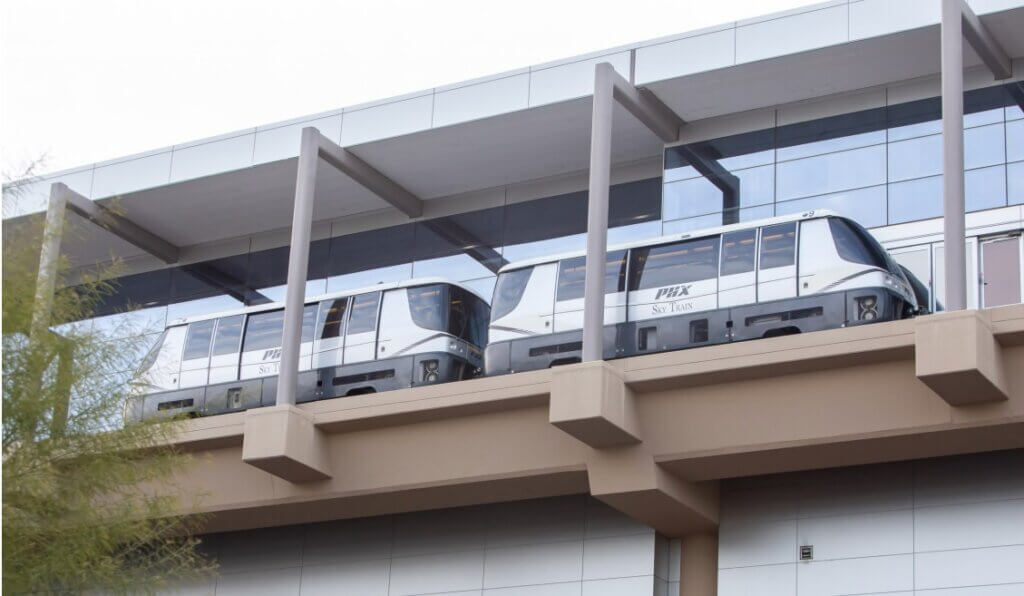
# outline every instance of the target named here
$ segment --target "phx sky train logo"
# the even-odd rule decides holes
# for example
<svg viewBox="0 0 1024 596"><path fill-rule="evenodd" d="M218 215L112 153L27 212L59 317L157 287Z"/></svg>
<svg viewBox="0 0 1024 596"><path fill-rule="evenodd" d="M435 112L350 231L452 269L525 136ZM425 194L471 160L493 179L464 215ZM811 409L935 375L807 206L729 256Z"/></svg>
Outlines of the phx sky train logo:
<svg viewBox="0 0 1024 596"><path fill-rule="evenodd" d="M671 286L659 289L655 297L655 300L659 300L663 298L671 299L689 295L689 289L692 284L681 284L679 285Z"/></svg>

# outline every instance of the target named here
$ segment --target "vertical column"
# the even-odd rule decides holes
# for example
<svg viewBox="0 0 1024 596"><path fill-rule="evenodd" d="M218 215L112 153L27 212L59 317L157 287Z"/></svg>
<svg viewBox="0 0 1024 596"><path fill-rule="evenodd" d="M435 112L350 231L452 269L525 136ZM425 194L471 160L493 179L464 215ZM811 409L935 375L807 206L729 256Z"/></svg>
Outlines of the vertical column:
<svg viewBox="0 0 1024 596"><path fill-rule="evenodd" d="M313 206L315 194L317 164L319 157L319 133L313 126L302 129L301 144L298 164L289 255L281 359L276 398L276 405L295 405L296 394L302 322L308 266Z"/></svg>
<svg viewBox="0 0 1024 596"><path fill-rule="evenodd" d="M62 183L53 183L51 187L40 252L40 258L36 284L30 333L30 337L38 338L40 333L45 333L49 326L58 270L61 245L67 205L66 186Z"/></svg>
<svg viewBox="0 0 1024 596"><path fill-rule="evenodd" d="M965 213L963 155L964 151L963 130L963 73L962 0L941 0L941 70L943 162L944 243L946 292L945 301L946 309L951 311L966 309Z"/></svg>
<svg viewBox="0 0 1024 596"><path fill-rule="evenodd" d="M685 535L681 541L680 582L679 596L714 596L717 592L718 558L718 539L716 534Z"/></svg>
<svg viewBox="0 0 1024 596"><path fill-rule="evenodd" d="M610 182L612 119L614 106L612 68L609 63L599 63L595 68L590 157L587 235L582 356L584 362L603 360L604 297L604 272L607 248L608 206Z"/></svg>

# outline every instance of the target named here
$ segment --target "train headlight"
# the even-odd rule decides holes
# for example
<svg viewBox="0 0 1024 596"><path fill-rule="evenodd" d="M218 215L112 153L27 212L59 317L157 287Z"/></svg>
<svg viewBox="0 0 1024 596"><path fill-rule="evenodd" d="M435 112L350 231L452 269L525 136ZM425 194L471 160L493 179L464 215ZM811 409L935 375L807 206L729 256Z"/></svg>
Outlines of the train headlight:
<svg viewBox="0 0 1024 596"><path fill-rule="evenodd" d="M877 298L873 295L854 298L857 305L857 319L864 321L875 321L878 317L877 304Z"/></svg>
<svg viewBox="0 0 1024 596"><path fill-rule="evenodd" d="M421 379L425 382L436 382L439 378L439 361L435 359L425 360L421 362Z"/></svg>

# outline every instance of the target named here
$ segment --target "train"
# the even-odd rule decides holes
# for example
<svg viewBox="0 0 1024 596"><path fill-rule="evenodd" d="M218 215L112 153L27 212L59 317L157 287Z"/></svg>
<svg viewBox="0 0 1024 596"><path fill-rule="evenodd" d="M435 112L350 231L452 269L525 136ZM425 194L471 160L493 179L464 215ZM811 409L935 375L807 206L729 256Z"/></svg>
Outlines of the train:
<svg viewBox="0 0 1024 596"><path fill-rule="evenodd" d="M924 313L928 290L856 222L828 211L819 210L609 246L605 262L604 359L609 359L901 319ZM581 251L508 264L498 271L491 305L465 285L439 278L413 279L307 299L303 315L297 403L540 369L577 362L581 360L585 255ZM206 416L271 405L275 402L283 322L283 304L274 303L172 321L146 356L134 377L144 394L125 405L125 422L176 416Z"/></svg>

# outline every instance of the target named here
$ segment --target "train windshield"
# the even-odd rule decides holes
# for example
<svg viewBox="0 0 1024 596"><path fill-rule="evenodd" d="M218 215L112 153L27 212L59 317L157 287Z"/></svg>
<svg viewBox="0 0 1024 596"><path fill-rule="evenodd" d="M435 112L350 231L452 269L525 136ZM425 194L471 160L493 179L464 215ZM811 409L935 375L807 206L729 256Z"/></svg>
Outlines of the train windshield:
<svg viewBox="0 0 1024 596"><path fill-rule="evenodd" d="M831 217L828 218L835 245L840 257L846 261L873 266L884 269L901 278L904 276L902 270L874 238L871 234L858 224L842 218Z"/></svg>
<svg viewBox="0 0 1024 596"><path fill-rule="evenodd" d="M484 301L471 292L459 287L441 284L408 288L409 306L414 323L419 327L445 332L481 347L486 345L490 309Z"/></svg>

